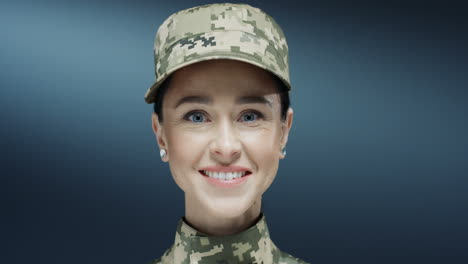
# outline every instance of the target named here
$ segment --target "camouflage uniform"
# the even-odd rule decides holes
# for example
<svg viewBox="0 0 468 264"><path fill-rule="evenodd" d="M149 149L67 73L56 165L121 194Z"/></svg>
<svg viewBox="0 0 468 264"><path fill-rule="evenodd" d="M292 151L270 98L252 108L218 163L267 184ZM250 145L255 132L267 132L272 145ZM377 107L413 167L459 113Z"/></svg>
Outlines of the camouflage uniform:
<svg viewBox="0 0 468 264"><path fill-rule="evenodd" d="M171 248L166 250L162 257L149 263L152 264L236 264L240 263L265 264L307 264L304 261L294 257L280 250L273 242L270 237L265 217L262 213L256 225L240 233L234 235L218 237L214 236L209 236L196 230L187 224L182 217L179 221L175 237L175 241Z"/></svg>

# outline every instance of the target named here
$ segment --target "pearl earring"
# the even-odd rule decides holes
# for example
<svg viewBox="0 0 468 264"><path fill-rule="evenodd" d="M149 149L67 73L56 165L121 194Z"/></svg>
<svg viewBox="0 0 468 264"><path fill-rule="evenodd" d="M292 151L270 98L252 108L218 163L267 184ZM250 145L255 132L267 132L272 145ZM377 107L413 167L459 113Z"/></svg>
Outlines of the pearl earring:
<svg viewBox="0 0 468 264"><path fill-rule="evenodd" d="M160 152L161 159L163 159L166 155L167 153L165 149L161 149Z"/></svg>
<svg viewBox="0 0 468 264"><path fill-rule="evenodd" d="M287 148L283 147L281 149L281 154L284 156L286 156L286 149Z"/></svg>

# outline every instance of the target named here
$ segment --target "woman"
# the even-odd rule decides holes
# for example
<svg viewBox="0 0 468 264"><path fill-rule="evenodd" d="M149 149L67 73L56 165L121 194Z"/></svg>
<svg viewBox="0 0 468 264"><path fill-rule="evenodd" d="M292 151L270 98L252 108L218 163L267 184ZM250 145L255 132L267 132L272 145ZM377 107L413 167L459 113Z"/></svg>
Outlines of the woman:
<svg viewBox="0 0 468 264"><path fill-rule="evenodd" d="M175 13L162 24L157 33L155 43L155 55L156 81L148 90L145 96L146 103L154 103L155 111L152 116L152 125L163 162L169 163L171 173L176 183L185 192L185 216L178 222L174 244L163 255L151 263L306 263L282 251L271 241L265 217L261 211L262 195L272 183L277 173L279 160L285 157L285 148L293 118L293 111L289 106L289 89L288 48L283 32L272 18L259 9L243 4L213 4L191 8Z"/></svg>

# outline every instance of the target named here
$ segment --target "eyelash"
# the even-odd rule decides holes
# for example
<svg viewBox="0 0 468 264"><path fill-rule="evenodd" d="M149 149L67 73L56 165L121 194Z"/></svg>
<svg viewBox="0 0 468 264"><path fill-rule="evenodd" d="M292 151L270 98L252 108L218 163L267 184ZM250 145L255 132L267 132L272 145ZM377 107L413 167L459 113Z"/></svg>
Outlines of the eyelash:
<svg viewBox="0 0 468 264"><path fill-rule="evenodd" d="M192 122L192 120L189 119L190 116L194 114L200 113L201 114L206 118L206 114L204 111L198 110L194 110L189 112L182 118L186 121ZM245 115L244 114L248 113L252 113L256 115L257 117L257 119L264 119L264 115L261 113L255 110L247 110L242 113L241 117ZM202 122L193 122L194 123L204 123ZM251 122L247 122L245 123L250 123L255 122L253 121Z"/></svg>

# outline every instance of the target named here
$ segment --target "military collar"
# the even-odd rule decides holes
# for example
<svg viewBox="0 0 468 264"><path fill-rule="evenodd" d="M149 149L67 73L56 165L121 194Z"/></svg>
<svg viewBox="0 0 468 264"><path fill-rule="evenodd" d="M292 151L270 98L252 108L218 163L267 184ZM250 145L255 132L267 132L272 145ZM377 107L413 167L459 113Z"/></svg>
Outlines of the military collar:
<svg viewBox="0 0 468 264"><path fill-rule="evenodd" d="M209 236L193 228L185 222L183 217L179 220L175 237L175 242L170 251L166 252L166 257L173 258L173 263L188 263L192 264L213 263L272 263L274 252L278 250L270 238L270 236L265 217L262 212L259 219L255 225L237 234L228 236Z"/></svg>

